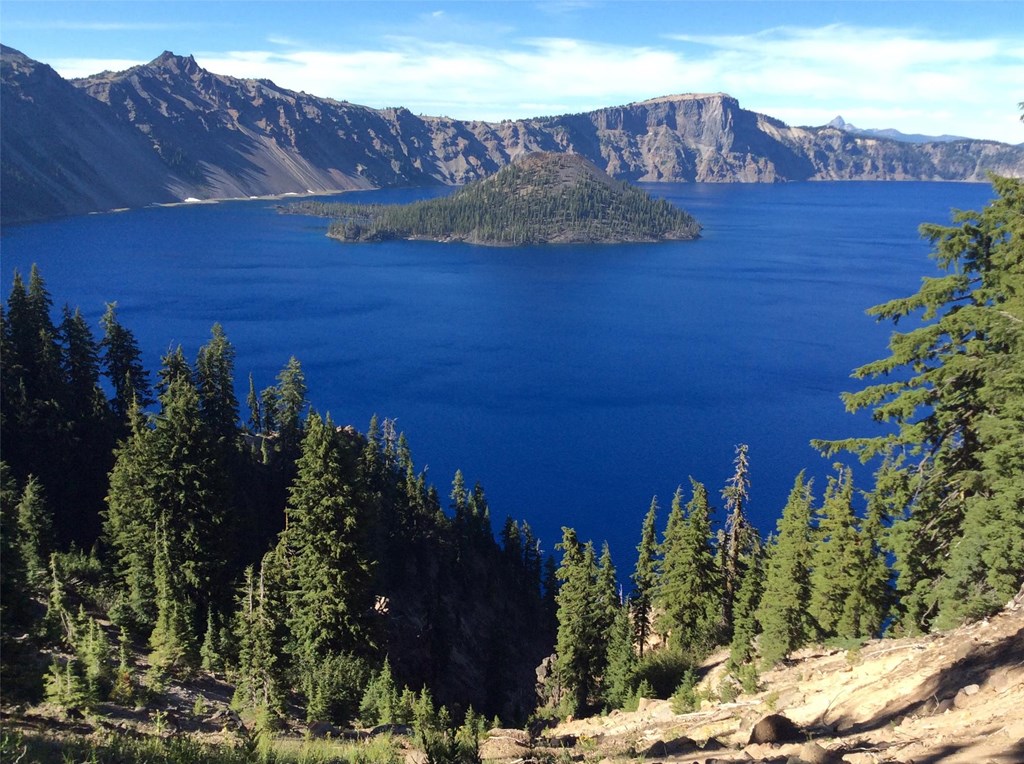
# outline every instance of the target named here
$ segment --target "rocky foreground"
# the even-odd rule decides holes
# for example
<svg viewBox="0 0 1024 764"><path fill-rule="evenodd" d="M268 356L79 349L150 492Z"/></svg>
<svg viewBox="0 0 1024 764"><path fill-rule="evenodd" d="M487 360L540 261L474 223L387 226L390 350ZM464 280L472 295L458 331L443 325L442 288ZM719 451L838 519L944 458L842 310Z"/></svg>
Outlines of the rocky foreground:
<svg viewBox="0 0 1024 764"><path fill-rule="evenodd" d="M903 762L917 764L947 762L1012 764L1024 761L1024 603L1018 602L997 616L944 634L915 638L874 640L854 650L808 649L761 677L762 691L729 703L706 704L698 713L674 715L668 701L642 701L639 711L567 722L545 733L544 743L563 746L573 760L591 762L776 762L817 764ZM494 730L482 746L483 759L521 762L538 756L523 732ZM716 688L724 673L724 654L707 661L701 688Z"/></svg>
<svg viewBox="0 0 1024 764"><path fill-rule="evenodd" d="M639 710L565 722L537 733L511 729L492 729L481 742L480 753L483 761L522 764L653 762L697 764L767 762L782 764L901 764L1019 764L1024 761L1024 593L996 617L941 634L912 638L875 640L851 650L810 647L761 677L761 691L726 703L706 701L697 713L675 714L668 700L641 700ZM134 738L185 734L199 741L236 748L248 735L238 715L229 708L232 687L207 675L184 685L171 685L159 711L101 706L99 715L66 715L45 704L31 708L3 706L0 718L2 730L59 741L98 740L109 734ZM388 733L407 764L427 764L427 759L405 726L386 725L373 730L343 731L322 723L281 730L281 745L299 745L304 739L333 736L354 741ZM714 693L724 677L724 653L707 660L699 689Z"/></svg>

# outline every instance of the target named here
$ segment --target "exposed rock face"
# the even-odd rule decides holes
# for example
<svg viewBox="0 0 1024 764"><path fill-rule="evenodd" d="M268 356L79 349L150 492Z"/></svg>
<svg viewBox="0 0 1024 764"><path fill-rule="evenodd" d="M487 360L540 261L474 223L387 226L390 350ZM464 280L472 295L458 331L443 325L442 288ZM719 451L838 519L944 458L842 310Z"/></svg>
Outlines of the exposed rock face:
<svg viewBox="0 0 1024 764"><path fill-rule="evenodd" d="M136 205L146 202L175 202L174 178L154 154L146 137L131 125L111 118L109 109L62 79L52 68L29 59L11 48L3 47L0 51L0 88L3 123L0 148L2 222L8 222Z"/></svg>
<svg viewBox="0 0 1024 764"><path fill-rule="evenodd" d="M430 184L462 184L491 174L520 154L541 151L580 153L614 177L635 181L761 182L859 179L984 180L987 172L1024 176L1024 147L968 140L913 144L852 134L837 127L801 128L741 108L736 100L722 93L668 96L582 114L493 123L418 116L403 108L379 110L287 90L265 79L240 79L209 73L190 58L166 52L151 62L119 73L106 72L68 83L52 70L5 46L2 55L4 221L177 200Z"/></svg>

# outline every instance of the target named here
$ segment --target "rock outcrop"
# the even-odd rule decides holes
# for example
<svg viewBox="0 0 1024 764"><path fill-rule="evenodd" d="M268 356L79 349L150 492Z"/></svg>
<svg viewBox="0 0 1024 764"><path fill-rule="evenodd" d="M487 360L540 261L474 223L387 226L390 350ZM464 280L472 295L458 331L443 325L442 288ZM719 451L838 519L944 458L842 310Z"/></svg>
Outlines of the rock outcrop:
<svg viewBox="0 0 1024 764"><path fill-rule="evenodd" d="M2 112L3 216L4 222L171 201L431 184L461 184L488 176L522 154L540 151L578 153L615 177L632 181L713 182L773 182L793 180L984 180L987 172L1024 177L1024 148L990 141L962 140L914 144L848 132L836 126L796 127L741 108L736 99L722 93L667 96L586 113L494 123L415 115L403 108L380 110L288 90L265 79L240 79L210 73L191 58L165 52L149 63L120 72L105 72L70 82L16 50L4 47L0 55Z"/></svg>

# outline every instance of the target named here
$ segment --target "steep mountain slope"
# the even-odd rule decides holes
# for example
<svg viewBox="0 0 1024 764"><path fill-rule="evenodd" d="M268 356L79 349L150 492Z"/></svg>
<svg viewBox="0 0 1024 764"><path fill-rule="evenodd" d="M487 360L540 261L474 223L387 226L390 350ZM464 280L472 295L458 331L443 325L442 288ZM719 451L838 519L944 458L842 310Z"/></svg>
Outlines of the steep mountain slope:
<svg viewBox="0 0 1024 764"><path fill-rule="evenodd" d="M61 78L52 68L29 59L11 48L2 47L2 127L0 154L2 173L2 221L7 222L137 205L146 202L168 202L180 200L176 179L152 152L145 137L130 124L112 119L108 109Z"/></svg>
<svg viewBox="0 0 1024 764"><path fill-rule="evenodd" d="M836 127L791 127L773 118L742 109L734 98L721 94L667 96L587 113L492 123L415 115L403 108L379 110L283 89L266 79L241 79L209 73L192 58L166 52L147 64L66 83L51 69L5 47L0 58L3 109L4 221L177 200L328 191L401 185L462 184L491 174L520 154L542 150L582 154L614 177L635 181L761 182L859 179L984 180L987 172L1024 176L1024 147L970 140L916 144L851 134Z"/></svg>
<svg viewBox="0 0 1024 764"><path fill-rule="evenodd" d="M948 632L912 638L872 640L850 650L822 647L803 649L781 665L761 675L759 691L723 701L717 698L725 677L726 652L715 655L704 664L698 693L706 698L697 712L674 713L668 700L642 700L638 712L614 711L607 715L565 722L545 734L548 742L569 748L559 753L577 760L613 762L653 761L686 763L801 762L820 764L880 764L884 762L944 762L1009 764L1024 760L1024 624L1024 591L999 615ZM484 760L520 761L528 755L527 742L510 730L495 730L482 748ZM776 713L789 720L792 734L757 740L753 732L759 721Z"/></svg>

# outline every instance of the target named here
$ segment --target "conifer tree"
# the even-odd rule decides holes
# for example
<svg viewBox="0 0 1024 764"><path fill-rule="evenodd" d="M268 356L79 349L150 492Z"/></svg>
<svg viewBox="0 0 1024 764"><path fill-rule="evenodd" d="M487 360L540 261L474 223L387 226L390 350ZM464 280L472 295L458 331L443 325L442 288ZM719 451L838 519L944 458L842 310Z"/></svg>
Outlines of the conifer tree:
<svg viewBox="0 0 1024 764"><path fill-rule="evenodd" d="M216 322L212 328L210 341L200 349L196 363L196 384L200 399L200 410L204 420L214 436L227 444L232 442L238 431L238 402L234 390L234 364L236 351L227 338L221 325Z"/></svg>
<svg viewBox="0 0 1024 764"><path fill-rule="evenodd" d="M871 409L876 420L894 423L897 432L876 437L815 443L828 453L847 448L866 460L881 455L885 466L876 478L876 493L882 493L894 521L891 533L903 631L949 626L996 611L1017 592L1024 581L1024 445L1024 215L1024 181L991 176L998 197L981 211L956 212L951 226L924 224L921 234L931 241L941 276L925 279L917 294L878 305L868 312L878 319L897 322L919 313L924 325L891 335L889 356L854 371L859 379L887 378L843 397L848 411Z"/></svg>
<svg viewBox="0 0 1024 764"><path fill-rule="evenodd" d="M373 604L372 565L367 553L368 521L355 501L355 457L342 443L330 418L324 419L314 412L307 421L296 477L290 489L287 507L287 527L282 540L290 562L292 585L290 627L297 646L297 656L307 699L312 704L323 661L332 656L340 661L345 655L364 656L372 654L377 642Z"/></svg>
<svg viewBox="0 0 1024 764"><path fill-rule="evenodd" d="M602 552L597 564L596 587L595 591L598 599L593 603L601 634L606 639L612 628L622 604L619 594L616 570L611 555L609 543L605 541L602 546Z"/></svg>
<svg viewBox="0 0 1024 764"><path fill-rule="evenodd" d="M838 631L866 637L878 637L888 612L890 601L890 590L889 586L890 572L886 562L882 539L885 530L883 521L884 509L881 501L873 497L869 499L866 518L859 524L851 571L853 585L840 617Z"/></svg>
<svg viewBox="0 0 1024 764"><path fill-rule="evenodd" d="M6 463L0 460L0 649L7 654L15 639L23 635L30 622L30 602L27 571L21 551L20 534L18 526L18 497L17 487Z"/></svg>
<svg viewBox="0 0 1024 764"><path fill-rule="evenodd" d="M750 556L743 570L734 608L734 622L733 633L730 645L730 657L729 662L736 675L743 675L742 667L750 665L755 651L754 642L759 632L756 616L762 598L763 588L763 554L759 545Z"/></svg>
<svg viewBox="0 0 1024 764"><path fill-rule="evenodd" d="M565 695L566 713L575 714L586 709L597 694L598 682L606 655L605 635L592 611L593 603L599 599L596 583L597 569L592 544L580 544L574 529L566 527L563 531L563 538L557 548L562 551L562 561L557 573L560 584L557 595L557 615L556 672Z"/></svg>
<svg viewBox="0 0 1024 764"><path fill-rule="evenodd" d="M653 605L662 613L656 625L661 633L668 634L673 645L692 654L701 655L717 643L722 621L722 591L721 576L711 546L711 528L707 489L691 477L692 497L683 513L681 488L676 490L662 546L663 557L659 581Z"/></svg>
<svg viewBox="0 0 1024 764"><path fill-rule="evenodd" d="M235 634L238 644L238 666L235 675L235 691L232 703L235 707L255 711L261 724L270 724L283 713L283 690L279 678L279 659L275 644L273 614L263 566L257 578L251 566L246 569L235 625Z"/></svg>
<svg viewBox="0 0 1024 764"><path fill-rule="evenodd" d="M53 524L52 515L46 501L43 489L35 477L30 475L18 504L18 526L20 534L21 556L30 580L36 585L46 580L48 570L48 563L53 547Z"/></svg>
<svg viewBox="0 0 1024 764"><path fill-rule="evenodd" d="M304 372L298 360L293 355L279 374L274 405L273 418L280 435L282 451L287 454L298 448L303 435L302 422L304 410L307 406L307 387Z"/></svg>
<svg viewBox="0 0 1024 764"><path fill-rule="evenodd" d="M250 414L248 421L248 428L251 433L256 434L263 432L263 419L261 411L261 400L256 391L253 375L249 373L249 390L246 401Z"/></svg>
<svg viewBox="0 0 1024 764"><path fill-rule="evenodd" d="M750 490L748 455L748 445L740 444L736 447L735 470L722 492L726 516L722 555L722 576L724 603L724 621L727 634L731 635L734 604L743 570L744 558L750 554L753 531L745 512Z"/></svg>
<svg viewBox="0 0 1024 764"><path fill-rule="evenodd" d="M643 657L645 647L651 631L652 623L652 604L658 580L658 547L656 531L656 517L658 508L657 497L653 497L648 511L642 524L641 539L637 548L638 556L636 567L632 577L633 591L631 602L633 613L634 634L640 657Z"/></svg>
<svg viewBox="0 0 1024 764"><path fill-rule="evenodd" d="M812 482L801 472L796 478L781 516L777 523L777 533L771 543L766 567L763 598L756 617L761 630L760 655L765 665L772 666L790 653L808 642L815 633L806 611L810 593L810 567L814 544L812 522Z"/></svg>
<svg viewBox="0 0 1024 764"><path fill-rule="evenodd" d="M847 601L853 595L857 584L854 574L857 558L858 539L853 505L852 473L850 469L836 464L837 474L830 478L818 517L816 541L811 560L810 593L807 613L814 619L820 638L860 636L851 624L842 620Z"/></svg>
<svg viewBox="0 0 1024 764"><path fill-rule="evenodd" d="M137 404L133 404L128 415L128 433L116 449L114 467L111 473L104 524L104 535L114 553L113 570L121 585L121 603L115 612L115 620L137 631L154 625L156 617L153 569L155 546L155 529L160 513L159 496L153 485L158 466L158 457L154 449L153 434Z"/></svg>
<svg viewBox="0 0 1024 764"><path fill-rule="evenodd" d="M100 386L100 359L99 346L89 326L79 309L72 310L66 305L63 310L63 319L58 332L62 348L62 365L66 384L69 418L78 422L87 422L96 427L107 405Z"/></svg>
<svg viewBox="0 0 1024 764"><path fill-rule="evenodd" d="M103 367L115 394L109 404L118 423L124 421L133 403L143 409L153 403L149 381L149 375L141 361L141 354L133 333L119 322L116 313L117 303L108 303L106 311L101 320L104 336L100 343Z"/></svg>
<svg viewBox="0 0 1024 764"><path fill-rule="evenodd" d="M617 609L614 622L608 636L607 644L606 667L603 678L603 693L605 702L612 708L623 708L632 697L635 689L638 664L638 657L634 647L634 628L631 617L631 609L634 614L636 609L629 606L628 602Z"/></svg>

